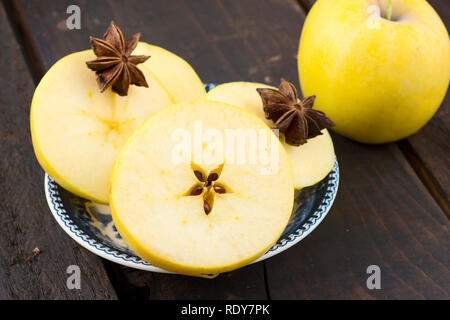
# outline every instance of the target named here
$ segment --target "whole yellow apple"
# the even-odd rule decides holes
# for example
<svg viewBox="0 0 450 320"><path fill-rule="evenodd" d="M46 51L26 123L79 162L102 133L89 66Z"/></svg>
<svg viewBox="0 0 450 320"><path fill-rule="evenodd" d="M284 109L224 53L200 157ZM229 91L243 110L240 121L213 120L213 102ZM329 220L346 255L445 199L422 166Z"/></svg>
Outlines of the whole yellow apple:
<svg viewBox="0 0 450 320"><path fill-rule="evenodd" d="M448 32L438 15L430 5L424 0L318 0L312 8L305 22L300 40L298 56L298 64L301 87L304 96L317 95L315 108L323 111L337 124L333 129L340 134L364 143L381 143L394 141L408 136L419 130L434 114L443 100L448 87L450 76L450 42Z"/></svg>

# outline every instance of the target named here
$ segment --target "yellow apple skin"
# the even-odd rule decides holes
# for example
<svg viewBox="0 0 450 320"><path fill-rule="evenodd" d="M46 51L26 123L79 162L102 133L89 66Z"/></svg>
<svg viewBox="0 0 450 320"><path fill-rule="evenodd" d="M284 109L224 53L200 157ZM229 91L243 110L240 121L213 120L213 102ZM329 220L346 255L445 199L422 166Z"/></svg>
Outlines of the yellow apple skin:
<svg viewBox="0 0 450 320"><path fill-rule="evenodd" d="M368 11L369 6L380 3L382 14L385 9L387 0L318 0L312 8L305 22L300 40L298 56L298 64L301 87L304 96L316 94L315 108L324 111L337 125L332 129L340 134L363 143L382 143L394 141L404 138L418 131L434 114L442 102L448 87L450 76L450 44L448 32L434 9L425 0L401 0L393 1L392 22L383 18L374 19Z"/></svg>

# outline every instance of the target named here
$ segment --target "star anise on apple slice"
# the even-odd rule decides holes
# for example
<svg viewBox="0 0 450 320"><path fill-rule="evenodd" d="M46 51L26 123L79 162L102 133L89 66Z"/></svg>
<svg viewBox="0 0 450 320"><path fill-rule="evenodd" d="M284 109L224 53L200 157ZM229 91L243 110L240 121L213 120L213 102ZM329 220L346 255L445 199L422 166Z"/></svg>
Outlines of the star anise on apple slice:
<svg viewBox="0 0 450 320"><path fill-rule="evenodd" d="M125 41L122 32L112 20L104 36L104 40L98 38L90 37L90 41L94 52L97 57L96 60L86 62L87 66L92 70L96 72L97 78L97 82L101 92L104 92L108 87L112 86L112 90L121 96L127 95L130 84L147 87L148 86L143 73L135 66L146 61L150 56L138 55L131 55L139 41L140 33L136 33L129 39Z"/></svg>
<svg viewBox="0 0 450 320"><path fill-rule="evenodd" d="M258 88L257 91L260 94L267 119L271 119L274 123L273 129L277 129L284 134L286 143L295 146L299 146L306 143L308 138L309 139L322 134L321 130L336 125L323 112L312 108L315 100L316 96L309 96L300 101L298 99L297 91L294 85L284 79L282 79L278 90L267 88Z"/></svg>

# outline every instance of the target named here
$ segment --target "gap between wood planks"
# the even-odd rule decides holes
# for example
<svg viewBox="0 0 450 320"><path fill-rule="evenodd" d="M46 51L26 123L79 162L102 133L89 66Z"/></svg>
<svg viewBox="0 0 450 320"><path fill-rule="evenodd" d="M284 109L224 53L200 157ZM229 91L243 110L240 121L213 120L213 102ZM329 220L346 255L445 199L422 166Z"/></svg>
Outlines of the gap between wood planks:
<svg viewBox="0 0 450 320"><path fill-rule="evenodd" d="M414 149L409 141L406 138L395 143L399 148L409 164L412 168L422 183L438 205L450 220L450 204L443 189L431 172L427 168L423 161ZM316 0L295 0L305 13L306 16L315 1Z"/></svg>
<svg viewBox="0 0 450 320"><path fill-rule="evenodd" d="M450 208L449 204L446 199L445 194L440 185L426 167L421 159L416 152L407 139L404 139L396 143L410 165L433 198L449 219L450 219Z"/></svg>

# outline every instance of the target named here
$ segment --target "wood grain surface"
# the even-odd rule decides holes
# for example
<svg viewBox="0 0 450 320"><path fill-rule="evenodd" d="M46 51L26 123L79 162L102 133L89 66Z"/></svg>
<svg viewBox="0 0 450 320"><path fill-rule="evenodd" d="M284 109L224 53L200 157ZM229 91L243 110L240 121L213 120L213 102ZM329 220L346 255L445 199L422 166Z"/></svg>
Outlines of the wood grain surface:
<svg viewBox="0 0 450 320"><path fill-rule="evenodd" d="M105 263L120 298L174 299L179 298L210 299L269 298L275 299L342 298L386 299L391 298L428 298L449 299L450 289L448 219L410 165L397 144L370 146L355 143L333 134L337 155L341 168L341 179L337 199L327 218L309 237L287 251L268 260L209 280L179 276L145 273ZM245 80L277 84L282 76L298 85L296 53L305 13L296 1L259 1L255 0L237 1L91 1L11 0L11 6L18 31L37 79L55 62L66 54L89 47L88 35L101 36L112 18L128 35L141 30L143 41L162 46L184 57L196 70L204 82L219 82ZM66 9L69 4L79 4L82 14L82 30L71 31L65 28ZM382 273L382 290L368 290L366 286L366 268L373 264L379 265ZM41 185L35 187L35 193L42 192Z"/></svg>
<svg viewBox="0 0 450 320"><path fill-rule="evenodd" d="M29 70L17 41L8 21L4 7L0 3L0 44L1 48L0 71L0 140L0 220L0 300L7 299L115 299L116 295L102 264L101 259L79 247L66 235L53 219L46 203L43 186L43 173L34 157L29 128L29 114L31 98L35 87ZM68 275L66 271L69 265L78 265L81 270L81 289L69 290L66 285ZM32 250L38 246L40 254L34 257Z"/></svg>
<svg viewBox="0 0 450 320"><path fill-rule="evenodd" d="M417 161L415 167L417 172L427 180L427 186L450 219L450 92L447 90L447 94L441 106L431 121L416 134L407 139L413 151L410 158ZM442 0L430 0L429 2L440 16L446 26L448 32L450 29L450 3Z"/></svg>

